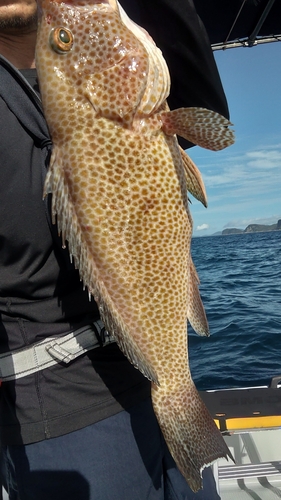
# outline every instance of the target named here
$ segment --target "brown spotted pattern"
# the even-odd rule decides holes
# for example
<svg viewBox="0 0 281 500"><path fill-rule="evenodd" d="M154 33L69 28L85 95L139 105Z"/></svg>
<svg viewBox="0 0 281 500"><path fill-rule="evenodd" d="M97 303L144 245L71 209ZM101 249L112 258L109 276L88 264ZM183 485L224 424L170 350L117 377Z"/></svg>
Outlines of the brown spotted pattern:
<svg viewBox="0 0 281 500"><path fill-rule="evenodd" d="M220 434L199 397L190 376L187 351L187 315L202 333L207 333L207 325L197 286L197 276L190 257L192 222L188 207L187 188L190 182L197 197L205 197L204 187L192 164L184 158L175 136L176 123L165 133L169 114L164 100L169 90L169 76L160 52L145 34L140 35L138 28L131 28L123 13L121 19L117 2L101 3L69 0L68 4L42 0L36 55L36 60L44 109L54 146L44 194L52 193L53 218L57 217L58 225L64 240L68 240L70 250L84 283L98 303L104 322L132 363L154 382L152 390L154 409L170 449L180 469L195 492L201 487L201 468L219 456L227 456L228 451ZM60 48L71 32L70 50L57 50L53 29L59 27L68 31L61 33ZM60 30L55 30L56 36L60 36Z"/></svg>

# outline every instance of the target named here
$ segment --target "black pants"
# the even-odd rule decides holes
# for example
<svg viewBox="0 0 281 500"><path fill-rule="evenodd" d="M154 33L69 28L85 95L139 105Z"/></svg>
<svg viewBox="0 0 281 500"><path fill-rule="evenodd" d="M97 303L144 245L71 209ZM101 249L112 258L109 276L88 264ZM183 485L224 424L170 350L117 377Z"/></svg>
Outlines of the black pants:
<svg viewBox="0 0 281 500"><path fill-rule="evenodd" d="M150 401L146 401L130 409L85 428L60 437L24 446L9 446L3 449L3 460L6 485L9 492L10 500L192 500L219 500L211 470L205 470L204 489L196 494L191 491L177 469L160 432Z"/></svg>

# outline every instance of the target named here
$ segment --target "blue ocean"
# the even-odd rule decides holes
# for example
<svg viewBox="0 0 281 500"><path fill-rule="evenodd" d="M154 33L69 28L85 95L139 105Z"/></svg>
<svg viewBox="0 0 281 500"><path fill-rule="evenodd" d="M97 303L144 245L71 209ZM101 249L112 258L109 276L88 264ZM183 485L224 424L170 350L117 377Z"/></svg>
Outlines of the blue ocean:
<svg viewBox="0 0 281 500"><path fill-rule="evenodd" d="M201 281L200 291L210 326L211 336L207 338L197 336L189 325L189 356L192 375L198 389L203 390L209 389L263 385L268 385L272 377L281 374L281 231L251 233L192 238L192 255Z"/></svg>

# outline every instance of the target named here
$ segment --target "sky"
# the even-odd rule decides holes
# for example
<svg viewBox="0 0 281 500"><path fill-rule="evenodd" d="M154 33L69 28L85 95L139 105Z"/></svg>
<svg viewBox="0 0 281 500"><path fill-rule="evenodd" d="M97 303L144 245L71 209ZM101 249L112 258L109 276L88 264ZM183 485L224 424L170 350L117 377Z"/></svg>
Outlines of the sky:
<svg viewBox="0 0 281 500"><path fill-rule="evenodd" d="M215 51L215 57L230 110L230 119L234 126L236 141L234 145L220 152L213 152L197 147L192 148L187 151L201 172L207 192L208 200L208 209L204 208L198 201L192 198L191 212L194 224L193 236L211 235L226 228L234 227L244 229L249 224L274 224L281 218L281 42L256 45L251 48L245 47Z"/></svg>

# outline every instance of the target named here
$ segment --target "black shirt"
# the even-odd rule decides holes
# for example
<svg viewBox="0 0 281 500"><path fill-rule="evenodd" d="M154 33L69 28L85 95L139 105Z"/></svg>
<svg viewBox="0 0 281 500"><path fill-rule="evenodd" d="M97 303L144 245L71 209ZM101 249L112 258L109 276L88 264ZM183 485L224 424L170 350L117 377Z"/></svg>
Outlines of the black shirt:
<svg viewBox="0 0 281 500"><path fill-rule="evenodd" d="M0 96L1 137L0 142L0 194L1 198L0 241L0 351L4 352L24 347L49 336L60 335L98 318L99 314L95 302L89 300L87 291L83 290L78 273L71 264L67 250L63 250L55 227L50 222L47 203L42 200L44 176L46 172L46 147L33 134L35 119L39 119L39 110L32 104L37 98L28 84L16 70L9 65L8 75L12 80L8 90L15 104L14 113ZM32 375L10 382L3 382L1 390L0 412L1 442L9 444L28 443L57 436L84 427L118 412L150 396L150 383L129 363L115 343L106 347L93 350L68 365L59 364ZM26 75L32 85L36 84L36 73L30 69ZM0 61L0 82L4 80L7 65ZM27 96L28 123L20 105Z"/></svg>

